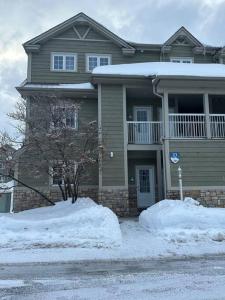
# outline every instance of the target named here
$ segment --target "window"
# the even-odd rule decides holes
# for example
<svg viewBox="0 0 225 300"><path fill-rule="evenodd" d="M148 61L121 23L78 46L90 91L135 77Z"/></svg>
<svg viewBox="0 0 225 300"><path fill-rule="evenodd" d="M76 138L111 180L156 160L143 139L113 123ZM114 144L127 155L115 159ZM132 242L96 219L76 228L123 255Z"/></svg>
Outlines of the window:
<svg viewBox="0 0 225 300"><path fill-rule="evenodd" d="M62 164L63 163L58 162L57 164L53 164L53 166L49 169L52 171L50 171L52 175L52 184L55 185L64 185L64 180L65 176L63 175L67 175L69 174L73 176L75 176L78 166L77 168L77 163L74 161L70 161L67 167Z"/></svg>
<svg viewBox="0 0 225 300"><path fill-rule="evenodd" d="M62 185L64 182L63 183L63 178L62 165L53 165L52 170L52 184L55 185L60 185L58 184Z"/></svg>
<svg viewBox="0 0 225 300"><path fill-rule="evenodd" d="M86 57L86 70L87 72L91 72L94 68L98 66L102 66L111 64L111 56L109 55L102 55L92 54L88 54Z"/></svg>
<svg viewBox="0 0 225 300"><path fill-rule="evenodd" d="M77 55L73 53L52 53L51 60L51 70L54 71L59 71L72 72L77 71Z"/></svg>
<svg viewBox="0 0 225 300"><path fill-rule="evenodd" d="M78 111L76 107L72 106L56 106L58 107L54 107L53 114L53 118L52 122L53 124L53 128L65 128L78 129Z"/></svg>
<svg viewBox="0 0 225 300"><path fill-rule="evenodd" d="M178 63L193 63L193 58L187 57L171 57L170 60L171 62Z"/></svg>

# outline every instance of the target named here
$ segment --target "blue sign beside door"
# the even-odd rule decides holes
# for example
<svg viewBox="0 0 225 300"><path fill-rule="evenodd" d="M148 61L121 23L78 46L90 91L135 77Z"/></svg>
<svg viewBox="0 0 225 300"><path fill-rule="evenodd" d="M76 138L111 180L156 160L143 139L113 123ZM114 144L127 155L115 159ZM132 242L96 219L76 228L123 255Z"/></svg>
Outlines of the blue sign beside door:
<svg viewBox="0 0 225 300"><path fill-rule="evenodd" d="M180 153L178 152L170 152L170 161L175 164L179 162L180 160Z"/></svg>

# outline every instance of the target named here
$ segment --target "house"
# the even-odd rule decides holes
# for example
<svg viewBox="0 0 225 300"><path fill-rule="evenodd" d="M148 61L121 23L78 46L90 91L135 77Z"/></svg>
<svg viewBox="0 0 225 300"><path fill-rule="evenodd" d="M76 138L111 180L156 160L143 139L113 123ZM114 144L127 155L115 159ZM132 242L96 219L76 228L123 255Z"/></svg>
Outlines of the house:
<svg viewBox="0 0 225 300"><path fill-rule="evenodd" d="M0 147L0 213L3 213L12 211L13 190L12 189L13 185L11 179L7 176L8 172L8 165L9 161L15 152L15 149L9 145L5 145Z"/></svg>
<svg viewBox="0 0 225 300"><path fill-rule="evenodd" d="M79 14L45 32L23 44L28 57L27 78L17 89L22 96L28 98L36 94L46 93L59 95L72 101L81 100L83 104L76 119L78 123L70 122L72 128L79 126L79 122L84 121L98 120L99 128L99 140L103 139L106 147L106 155L87 181L81 186L80 193L91 197L116 211L118 215L134 215L140 210L165 198L179 198L178 173L178 166L182 167L184 195L196 198L204 205L213 206L225 206L225 48L206 45L201 42L183 27L178 30L162 44L145 44L126 41L83 13ZM19 165L18 176L30 184L42 188L54 199L58 197L56 189L48 177L43 175L35 179L32 174L35 170L23 170L23 165ZM17 211L39 206L40 200L37 195L19 185L14 192L14 209ZM32 99L28 105L32 106Z"/></svg>

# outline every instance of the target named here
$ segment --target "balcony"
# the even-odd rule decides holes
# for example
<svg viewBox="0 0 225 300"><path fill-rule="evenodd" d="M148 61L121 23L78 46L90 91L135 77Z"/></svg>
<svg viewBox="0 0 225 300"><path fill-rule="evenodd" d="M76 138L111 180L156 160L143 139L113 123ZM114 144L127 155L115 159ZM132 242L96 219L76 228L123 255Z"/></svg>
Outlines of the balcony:
<svg viewBox="0 0 225 300"><path fill-rule="evenodd" d="M176 139L204 139L208 138L219 139L225 139L225 114L211 114L207 116L206 114L169 114L169 138ZM159 144L163 136L163 122L159 121L153 122L131 121L133 122L127 122L128 134L128 144ZM208 126L206 125L208 120Z"/></svg>
<svg viewBox="0 0 225 300"><path fill-rule="evenodd" d="M131 122L127 122L128 130L128 143L131 144L159 144L162 136L162 122L158 121L157 122L139 121L133 121Z"/></svg>

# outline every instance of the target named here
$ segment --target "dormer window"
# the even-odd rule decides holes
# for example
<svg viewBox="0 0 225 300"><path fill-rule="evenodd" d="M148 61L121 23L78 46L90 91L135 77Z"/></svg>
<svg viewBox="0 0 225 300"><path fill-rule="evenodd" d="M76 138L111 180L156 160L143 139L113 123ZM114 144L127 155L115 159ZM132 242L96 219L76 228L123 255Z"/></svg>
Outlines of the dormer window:
<svg viewBox="0 0 225 300"><path fill-rule="evenodd" d="M178 63L193 63L193 58L187 57L171 57L170 60L171 62Z"/></svg>
<svg viewBox="0 0 225 300"><path fill-rule="evenodd" d="M69 72L73 72L77 71L77 54L71 53L52 53L51 56L51 70L54 71Z"/></svg>
<svg viewBox="0 0 225 300"><path fill-rule="evenodd" d="M111 64L111 55L107 55L91 54L87 54L86 57L86 70L87 72L91 72L95 67L107 65Z"/></svg>

